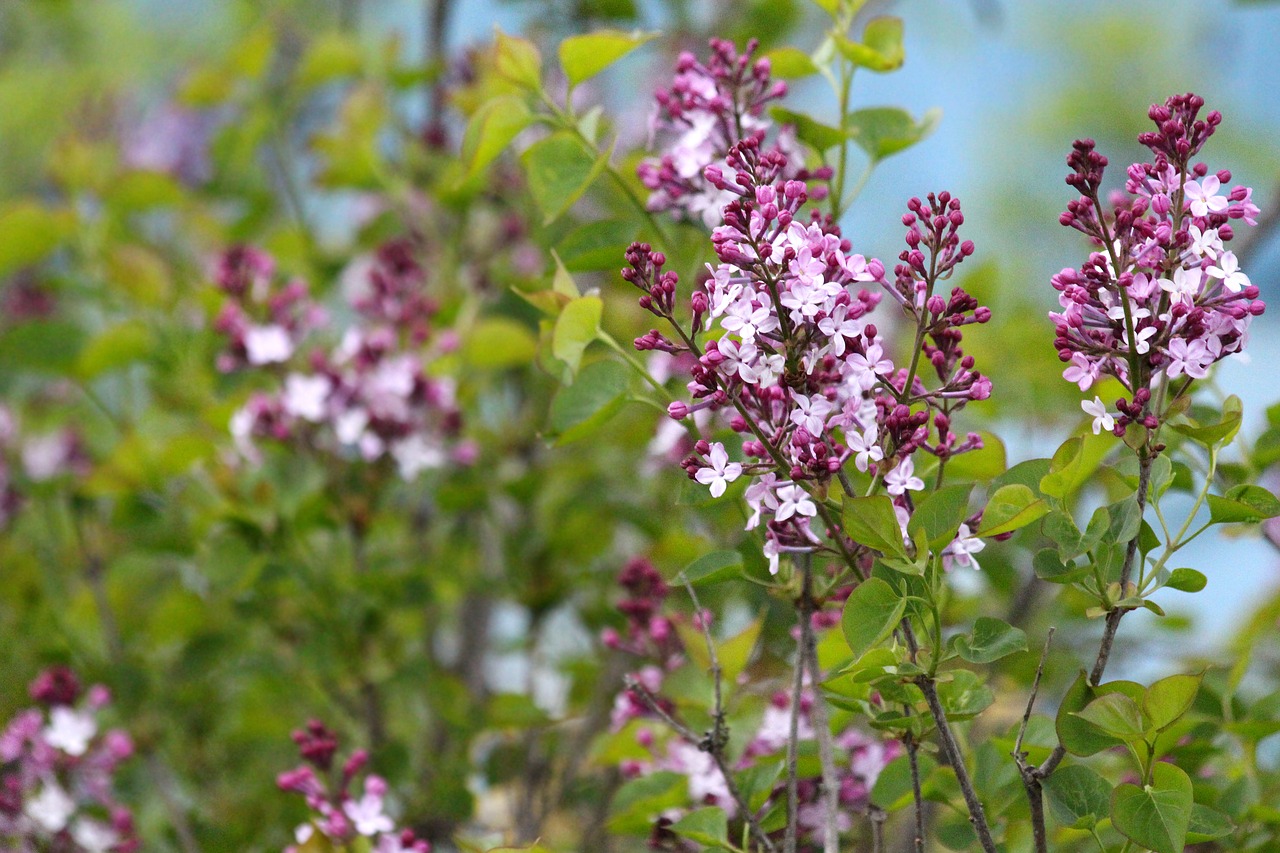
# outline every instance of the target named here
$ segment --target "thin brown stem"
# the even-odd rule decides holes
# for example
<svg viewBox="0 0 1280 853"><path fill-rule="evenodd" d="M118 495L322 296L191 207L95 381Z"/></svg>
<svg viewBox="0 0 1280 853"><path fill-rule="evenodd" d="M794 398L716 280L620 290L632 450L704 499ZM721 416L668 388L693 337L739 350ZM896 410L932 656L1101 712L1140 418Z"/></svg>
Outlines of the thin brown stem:
<svg viewBox="0 0 1280 853"><path fill-rule="evenodd" d="M784 839L784 853L796 853L798 821L798 763L799 719L803 693L805 666L805 650L811 638L812 590L812 574L802 565L802 590L798 605L798 614L800 634L791 701L791 713L787 752L787 823Z"/></svg>
<svg viewBox="0 0 1280 853"><path fill-rule="evenodd" d="M985 853L996 853L997 849L986 818L984 808L977 795L963 758L961 750L949 725L934 682L931 678L922 676L915 681L920 688L935 722L943 750L955 773L969 812L969 819Z"/></svg>
<svg viewBox="0 0 1280 853"><path fill-rule="evenodd" d="M631 676L625 676L624 684L645 706L652 713L658 717L681 738L707 752L712 758L724 778L728 792L746 821L751 835L766 853L775 853L776 847L760 825L755 813L749 808L749 804L734 781L732 771L721 749L709 749L711 738L698 736L694 731L671 716L648 690Z"/></svg>
<svg viewBox="0 0 1280 853"><path fill-rule="evenodd" d="M918 761L918 751L919 745L912 733L908 732L903 740L908 756L911 774L914 805L914 811L915 829L913 842L916 853L924 853L925 834L924 813L924 807Z"/></svg>
<svg viewBox="0 0 1280 853"><path fill-rule="evenodd" d="M1027 762L1027 755L1023 750L1023 741L1032 714L1055 629L1050 626L1039 662L1026 708L1024 712L1012 754L1023 781L1031 815L1033 835L1036 853L1047 853L1047 840L1041 779L1037 775L1035 767Z"/></svg>
<svg viewBox="0 0 1280 853"><path fill-rule="evenodd" d="M816 636L811 629L807 632L807 640L802 647L803 665L807 667L816 695L812 711L813 725L818 743L822 777L823 821L824 835L823 841L824 853L839 853L839 831L838 827L839 787L837 780L832 735L825 700L821 694L820 686L823 680L817 654ZM805 577L804 587L812 597L812 568L811 554L802 554L800 560ZM811 599L809 610L814 611L814 605Z"/></svg>

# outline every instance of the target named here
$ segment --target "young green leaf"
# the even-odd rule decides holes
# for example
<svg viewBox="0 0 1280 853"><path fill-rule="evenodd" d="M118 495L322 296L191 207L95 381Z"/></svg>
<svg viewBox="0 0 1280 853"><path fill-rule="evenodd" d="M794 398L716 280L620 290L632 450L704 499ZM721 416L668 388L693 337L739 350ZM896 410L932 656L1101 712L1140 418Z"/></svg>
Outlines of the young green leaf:
<svg viewBox="0 0 1280 853"><path fill-rule="evenodd" d="M905 557L906 553L896 513L891 499L883 494L866 497L845 497L843 508L844 532L856 542L887 555Z"/></svg>
<svg viewBox="0 0 1280 853"><path fill-rule="evenodd" d="M941 111L936 109L928 110L918 123L905 109L888 107L875 107L855 111L848 116L844 126L851 139L864 150L872 160L877 162L902 151L921 141L932 133L941 117Z"/></svg>
<svg viewBox="0 0 1280 853"><path fill-rule="evenodd" d="M1165 762L1157 762L1154 767L1152 785L1140 786L1126 783L1119 786L1112 792L1110 813L1114 827L1129 839L1141 847L1160 853L1181 853L1184 847L1193 807L1192 783L1186 773L1176 766Z"/></svg>
<svg viewBox="0 0 1280 853"><path fill-rule="evenodd" d="M603 307L603 301L597 296L583 296L569 302L561 312L556 322L552 340L552 354L569 366L571 374L576 373L587 346L598 338Z"/></svg>
<svg viewBox="0 0 1280 853"><path fill-rule="evenodd" d="M625 404L630 375L627 367L615 361L605 360L590 363L579 373L573 384L560 389L552 400L549 428L561 444L571 442L589 434L609 420Z"/></svg>
<svg viewBox="0 0 1280 853"><path fill-rule="evenodd" d="M510 36L498 30L495 36L495 69L499 75L516 84L531 91L538 91L541 87L541 55L532 42L523 38Z"/></svg>
<svg viewBox="0 0 1280 853"><path fill-rule="evenodd" d="M742 553L732 550L720 550L704 555L691 563L682 571L679 580L683 579L694 585L709 585L740 576L743 563Z"/></svg>
<svg viewBox="0 0 1280 853"><path fill-rule="evenodd" d="M1112 786L1094 771L1084 765L1072 765L1059 768L1042 782L1043 787L1050 809L1056 820L1066 826L1081 829L1090 829L1109 815L1109 803Z"/></svg>
<svg viewBox="0 0 1280 853"><path fill-rule="evenodd" d="M855 658L859 658L891 634L902 618L906 605L905 599L885 581L874 577L860 583L846 601L842 617L842 629Z"/></svg>
<svg viewBox="0 0 1280 853"><path fill-rule="evenodd" d="M1036 497L1029 487L1019 484L1010 484L997 489L988 501L977 535L983 537L994 536L1015 531L1039 519L1049 512L1049 508L1045 501Z"/></svg>
<svg viewBox="0 0 1280 853"><path fill-rule="evenodd" d="M962 484L944 487L928 495L917 506L909 521L908 532L913 534L922 529L927 538L929 548L935 550L942 549L955 538L958 529L968 515L969 498L973 484Z"/></svg>
<svg viewBox="0 0 1280 853"><path fill-rule="evenodd" d="M994 694L977 673L963 669L957 669L951 673L952 679L938 685L939 698L949 720L958 721L970 719L977 716L995 701Z"/></svg>
<svg viewBox="0 0 1280 853"><path fill-rule="evenodd" d="M699 844L724 847L728 844L727 814L724 809L712 806L692 811L670 826L671 830L684 837Z"/></svg>
<svg viewBox="0 0 1280 853"><path fill-rule="evenodd" d="M461 150L463 162L467 165L467 177L475 175L499 156L531 121L532 117L523 97L513 95L503 95L485 102L470 118L462 142Z"/></svg>
<svg viewBox="0 0 1280 853"><path fill-rule="evenodd" d="M905 59L903 43L903 23L901 18L882 16L870 19L865 27L861 44L841 35L834 36L836 45L843 56L858 66L879 73L895 70L901 67Z"/></svg>
<svg viewBox="0 0 1280 853"><path fill-rule="evenodd" d="M1098 697L1091 702L1082 710L1074 713L1078 717L1093 725L1104 733L1128 742L1141 741L1151 724L1136 701L1121 693L1112 693Z"/></svg>
<svg viewBox="0 0 1280 853"><path fill-rule="evenodd" d="M565 212L577 201L604 169L608 161L609 151L593 157L569 132L558 132L530 146L521 156L528 180L530 193L544 215L544 224L549 224Z"/></svg>
<svg viewBox="0 0 1280 853"><path fill-rule="evenodd" d="M588 79L592 78L627 54L656 37L657 33L634 32L630 33L614 30L601 30L587 34L567 38L559 45L559 56L561 65L571 88Z"/></svg>
<svg viewBox="0 0 1280 853"><path fill-rule="evenodd" d="M820 153L847 142L848 138L845 132L822 123L807 115L780 107L775 107L769 112L778 123L785 125L789 125L795 129L796 137Z"/></svg>
<svg viewBox="0 0 1280 853"><path fill-rule="evenodd" d="M1142 703L1143 708L1150 721L1150 728L1157 732L1165 731L1180 719L1191 707L1199 690L1203 674L1196 675L1176 674L1155 682L1146 690Z"/></svg>
<svg viewBox="0 0 1280 853"><path fill-rule="evenodd" d="M794 47L784 46L766 52L763 57L770 62L772 75L779 79L797 79L807 77L819 73L819 69L809 55Z"/></svg>
<svg viewBox="0 0 1280 853"><path fill-rule="evenodd" d="M1173 571L1165 584L1166 587L1177 590L1192 593L1201 591L1207 584L1207 577L1202 573L1192 568L1178 568Z"/></svg>
<svg viewBox="0 0 1280 853"><path fill-rule="evenodd" d="M1250 484L1241 484L1228 490L1225 496L1207 495L1207 502L1209 506L1211 520L1215 523L1254 523L1280 515L1280 500L1263 487Z"/></svg>
<svg viewBox="0 0 1280 853"><path fill-rule="evenodd" d="M1014 653L1027 650L1027 641L1025 633L999 619L988 617L980 617L976 620L972 633L954 637L951 643L962 659L972 663L989 663Z"/></svg>
<svg viewBox="0 0 1280 853"><path fill-rule="evenodd" d="M1092 724L1077 715L1098 695L1089 683L1085 672L1081 671L1065 695L1059 708L1055 723L1056 732L1063 746L1074 755L1086 757L1124 742L1118 738L1105 734Z"/></svg>

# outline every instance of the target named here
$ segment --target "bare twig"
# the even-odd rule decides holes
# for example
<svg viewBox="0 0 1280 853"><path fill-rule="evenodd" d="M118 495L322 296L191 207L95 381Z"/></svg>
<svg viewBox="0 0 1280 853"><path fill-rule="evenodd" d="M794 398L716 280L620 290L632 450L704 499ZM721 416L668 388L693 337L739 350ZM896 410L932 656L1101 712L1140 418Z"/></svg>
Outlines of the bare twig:
<svg viewBox="0 0 1280 853"><path fill-rule="evenodd" d="M884 848L883 831L884 824L887 819L887 813L881 808L872 804L868 811L868 816L871 824L872 844L873 853L883 853Z"/></svg>
<svg viewBox="0 0 1280 853"><path fill-rule="evenodd" d="M722 750L709 748L711 737L701 737L688 727L674 718L664 709L651 692L630 675L624 677L624 684L649 710L657 716L679 736L687 742L697 746L710 755L724 778L728 792L735 802L747 823L752 836L767 853L775 853L776 849L772 841L763 830L755 814L737 786Z"/></svg>
<svg viewBox="0 0 1280 853"><path fill-rule="evenodd" d="M918 762L918 743L912 733L908 732L903 740L908 755L911 774L915 813L914 850L918 853L924 853L925 828L924 823L923 800Z"/></svg>
<svg viewBox="0 0 1280 853"><path fill-rule="evenodd" d="M1037 853L1047 853L1047 835L1045 821L1041 778L1037 776L1037 768L1027 762L1027 755L1023 750L1023 740L1031 718L1055 629L1051 626L1048 631L1024 714L1019 729L1012 754L1021 775L1028 800L1031 815L1034 841Z"/></svg>
<svg viewBox="0 0 1280 853"><path fill-rule="evenodd" d="M787 824L784 837L784 853L796 853L798 825L798 768L799 718L802 701L806 663L806 650L812 635L811 617L812 611L812 597L811 576L807 561L798 559L797 564L802 573L802 591L798 602L799 638L795 674L791 699L791 712L787 754Z"/></svg>
<svg viewBox="0 0 1280 853"><path fill-rule="evenodd" d="M813 726L818 743L822 777L823 819L824 836L823 841L824 853L839 853L839 831L838 827L839 787L837 780L832 736L825 701L821 693L820 686L823 680L818 660L816 638L811 626L813 609L811 555L806 553L798 556L798 560L805 575L804 584L805 593L810 599L808 621L811 629L807 632L807 641L801 646L802 662L808 669L816 695L813 707Z"/></svg>

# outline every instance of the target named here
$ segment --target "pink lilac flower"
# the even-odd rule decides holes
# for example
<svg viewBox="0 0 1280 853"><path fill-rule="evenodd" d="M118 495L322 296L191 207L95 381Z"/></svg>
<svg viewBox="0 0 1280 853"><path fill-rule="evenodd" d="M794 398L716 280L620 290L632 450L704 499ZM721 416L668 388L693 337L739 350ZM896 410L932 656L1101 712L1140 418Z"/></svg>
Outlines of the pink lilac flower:
<svg viewBox="0 0 1280 853"><path fill-rule="evenodd" d="M710 492L713 497L720 497L725 491L728 483L737 479L741 474L743 469L741 464L729 462L726 450L722 443L711 443L707 467L701 468L695 475L695 479L700 483L710 486Z"/></svg>
<svg viewBox="0 0 1280 853"><path fill-rule="evenodd" d="M350 793L353 783L368 765L368 754L357 749L343 764L331 787L329 781L338 745L337 735L317 720L292 735L305 764L277 776L277 787L302 795L312 813L309 820L295 829L294 836L297 844L285 848L286 853L295 853L317 833L338 845L345 846L362 837L369 839L375 851L402 853L429 853L431 845L408 829L397 829L394 820L385 813L386 781L373 774L367 774L363 782L362 795L357 798Z"/></svg>
<svg viewBox="0 0 1280 853"><path fill-rule="evenodd" d="M61 850L85 853L131 853L139 848L131 813L116 799L114 774L118 766L133 754L132 742L122 730L102 730L96 715L110 703L110 693L100 685L83 692L76 675L64 667L55 667L45 671L31 683L30 694L39 706L19 712L0 733L0 846L7 850Z"/></svg>
<svg viewBox="0 0 1280 853"><path fill-rule="evenodd" d="M461 423L453 380L429 374L423 356L443 354L453 345L445 334L433 336L432 321L437 307L425 293L426 275L409 240L388 242L360 266L362 282L354 284L350 298L358 318L331 350L314 348L302 358L302 345L325 315L309 298L305 284L295 281L276 289L274 260L248 246L229 251L218 266L218 284L230 298L215 326L229 341L219 361L223 369L270 368L278 364L284 375L274 391L256 392L232 417L230 428L239 450L250 461L261 457L255 442L265 439L318 449L341 458L388 464L406 481L450 463L467 464L475 458L474 445L458 439ZM260 322L250 319L265 310L268 316Z"/></svg>
<svg viewBox="0 0 1280 853"><path fill-rule="evenodd" d="M1089 237L1096 249L1081 267L1064 269L1052 278L1061 310L1051 313L1059 358L1070 365L1062 375L1085 391L1101 376L1114 376L1132 395L1118 401L1114 429L1097 404L1083 404L1094 417L1094 432L1107 428L1122 436L1130 423L1137 422L1152 430L1167 413L1151 410L1152 386L1161 377L1203 379L1216 361L1244 350L1250 321L1266 308L1233 252L1224 248L1234 237L1233 220L1252 224L1257 212L1248 186L1225 187L1232 178L1229 171L1210 172L1207 165L1194 160L1222 120L1215 110L1201 116L1204 100L1193 94L1175 96L1147 111L1156 129L1139 135L1139 142L1152 152L1152 160L1129 166L1124 194L1116 194L1105 207L1099 194L1107 159L1096 151L1093 140L1078 140L1068 158L1068 183L1080 193L1059 220ZM1185 383L1175 394L1187 393Z"/></svg>
<svg viewBox="0 0 1280 853"><path fill-rule="evenodd" d="M714 185L706 175L708 167L723 168L730 149L742 139L752 135L762 141L771 124L764 111L768 103L786 96L786 83L772 80L770 62L766 59L752 59L758 43L753 39L741 55L730 41L711 39L711 54L705 65L688 52L678 58L675 79L669 89L658 89L651 133L668 141L660 157L643 161L636 171L650 192L648 207L654 211L669 211L678 217L701 222L712 228L719 220L721 209L733 199L732 193ZM790 178L825 180L831 176L831 169L805 170L793 130L785 127L777 136L774 149L791 157Z"/></svg>

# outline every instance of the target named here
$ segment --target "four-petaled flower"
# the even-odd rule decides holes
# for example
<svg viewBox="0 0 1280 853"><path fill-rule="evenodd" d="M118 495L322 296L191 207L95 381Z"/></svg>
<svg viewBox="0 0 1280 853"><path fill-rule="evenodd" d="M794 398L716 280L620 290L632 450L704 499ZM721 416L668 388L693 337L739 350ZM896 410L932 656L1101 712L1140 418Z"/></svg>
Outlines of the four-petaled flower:
<svg viewBox="0 0 1280 853"><path fill-rule="evenodd" d="M708 457L709 465L698 470L695 476L696 481L710 487L710 492L713 497L719 497L724 494L728 483L734 481L742 474L743 468L741 464L729 462L727 453L722 443L717 442L711 445Z"/></svg>
<svg viewBox="0 0 1280 853"><path fill-rule="evenodd" d="M797 484L790 484L778 488L777 495L779 504L775 517L777 521L785 521L794 515L812 518L817 514L816 506L804 488Z"/></svg>
<svg viewBox="0 0 1280 853"><path fill-rule="evenodd" d="M884 452L878 444L878 428L876 424L872 423L865 433L852 432L847 435L847 441L849 448L855 455L855 465L859 471L867 472L870 461L882 461Z"/></svg>
<svg viewBox="0 0 1280 853"><path fill-rule="evenodd" d="M1220 181L1216 175L1207 175L1200 181L1187 181L1184 186L1184 194L1193 216L1205 217L1212 213L1221 213L1226 211L1229 203L1227 198L1217 195L1221 185Z"/></svg>
<svg viewBox="0 0 1280 853"><path fill-rule="evenodd" d="M977 560L973 555L983 550L986 542L974 535L967 524L960 524L955 539L947 546L943 553L948 569L953 565L972 566L976 571L981 568Z"/></svg>
<svg viewBox="0 0 1280 853"><path fill-rule="evenodd" d="M890 495L901 496L908 490L916 491L925 489L925 483L921 478L914 476L914 461L908 456L900 462L898 466L886 474L885 479L886 490Z"/></svg>
<svg viewBox="0 0 1280 853"><path fill-rule="evenodd" d="M1209 267L1207 271L1208 275L1214 278L1222 279L1223 286L1232 293L1237 293L1252 283L1246 274L1240 270L1238 259L1232 251L1224 251L1216 264Z"/></svg>
<svg viewBox="0 0 1280 853"><path fill-rule="evenodd" d="M1094 418L1092 425L1093 434L1097 435L1103 430L1112 431L1115 426L1115 420L1100 397L1096 396L1092 401L1081 401L1081 407L1084 412Z"/></svg>

